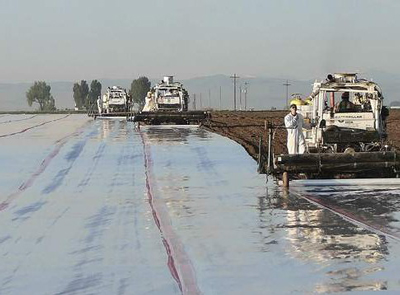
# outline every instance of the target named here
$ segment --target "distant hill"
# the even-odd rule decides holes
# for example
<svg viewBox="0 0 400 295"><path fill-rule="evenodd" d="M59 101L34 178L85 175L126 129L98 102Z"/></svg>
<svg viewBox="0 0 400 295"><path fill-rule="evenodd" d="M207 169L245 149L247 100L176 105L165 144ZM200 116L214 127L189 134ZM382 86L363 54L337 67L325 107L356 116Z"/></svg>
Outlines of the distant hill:
<svg viewBox="0 0 400 295"><path fill-rule="evenodd" d="M196 96L196 107L220 109L233 109L233 82L228 75L214 75L183 80L180 80L188 91L190 95L190 108L194 108L194 99ZM287 80L279 78L251 77L241 77L237 83L237 109L244 109L245 105L245 96L242 91L241 104L239 90L241 85L244 92L245 82L248 82L247 99L247 109L269 109L273 107L280 109L286 105L286 88L283 84ZM37 106L28 107L25 94L33 83L0 83L0 111L23 110L34 110ZM359 75L368 79L372 78L375 82L379 83L383 91L385 98L385 104L388 105L393 101L399 100L398 95L400 88L399 80L400 76L393 75L381 72L371 72L373 73ZM72 89L74 82L47 82L51 87L51 92L56 101L57 109L74 108L73 94ZM306 96L311 92L313 81L290 80L289 93L300 93ZM130 88L131 79L121 79L117 80L109 79L99 79L103 86L103 90L108 86L118 85L128 89ZM158 79L151 79L152 86L162 78Z"/></svg>
<svg viewBox="0 0 400 295"><path fill-rule="evenodd" d="M286 80L275 78L242 77L237 82L237 109L244 109L245 105L245 84L247 81L247 109L269 109L273 107L281 108L285 106L286 102L286 88L283 84ZM232 109L234 104L233 99L233 81L228 76L222 75L211 76L196 78L183 81L190 94L191 99L191 103L190 107L193 107L194 94L196 94L196 104L199 108L201 98L203 107L211 107L217 109L221 108L224 109ZM290 81L289 93L294 92L302 93L305 95L310 92L312 82L308 81ZM240 87L243 93L240 96ZM220 101L220 88L221 90L221 104Z"/></svg>

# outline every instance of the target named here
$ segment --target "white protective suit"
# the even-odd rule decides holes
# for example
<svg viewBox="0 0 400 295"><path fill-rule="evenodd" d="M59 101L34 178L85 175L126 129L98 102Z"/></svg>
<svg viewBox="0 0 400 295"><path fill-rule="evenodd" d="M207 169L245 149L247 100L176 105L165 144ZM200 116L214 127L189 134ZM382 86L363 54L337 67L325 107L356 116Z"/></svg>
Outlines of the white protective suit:
<svg viewBox="0 0 400 295"><path fill-rule="evenodd" d="M156 108L155 99L153 95L147 95L145 98L145 104L142 110L142 112L151 112L156 110Z"/></svg>
<svg viewBox="0 0 400 295"><path fill-rule="evenodd" d="M101 108L102 101L100 97L97 99L97 104L98 112L101 116L102 110L102 106Z"/></svg>
<svg viewBox="0 0 400 295"><path fill-rule="evenodd" d="M303 154L305 151L305 140L304 135L302 131L304 122L304 119L302 115L298 113L294 116L290 113L285 116L284 120L286 128L288 133L287 142L288 154Z"/></svg>

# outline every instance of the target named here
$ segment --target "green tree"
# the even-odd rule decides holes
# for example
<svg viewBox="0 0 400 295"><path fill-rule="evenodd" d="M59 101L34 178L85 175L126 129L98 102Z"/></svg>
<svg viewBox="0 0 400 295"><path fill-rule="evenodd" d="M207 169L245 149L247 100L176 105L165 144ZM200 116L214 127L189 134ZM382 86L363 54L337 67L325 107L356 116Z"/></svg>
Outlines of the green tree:
<svg viewBox="0 0 400 295"><path fill-rule="evenodd" d="M80 84L76 83L74 84L73 89L73 96L75 103L75 104L78 109L82 109L85 105L85 107L87 106L87 102L89 90L89 87L86 81L85 80L81 80Z"/></svg>
<svg viewBox="0 0 400 295"><path fill-rule="evenodd" d="M143 106L145 102L145 98L150 89L151 85L151 83L147 77L143 76L137 79L133 80L131 84L130 96L131 96L134 103L138 103L141 106Z"/></svg>
<svg viewBox="0 0 400 295"><path fill-rule="evenodd" d="M33 87L32 85L26 94L26 95L29 106L31 107L34 102L38 103L39 105L39 110L42 111L52 111L56 110L55 105L55 101L50 91L51 91L51 87L48 85L43 81L35 81Z"/></svg>
<svg viewBox="0 0 400 295"><path fill-rule="evenodd" d="M80 85L78 83L74 83L73 88L73 96L75 103L75 107L79 109L81 109L83 105L83 100L82 102L80 91Z"/></svg>
<svg viewBox="0 0 400 295"><path fill-rule="evenodd" d="M88 96L88 103L87 108L90 106L96 105L98 97L101 96L101 92L102 86L100 82L96 80L92 80L91 84L90 85L90 90Z"/></svg>

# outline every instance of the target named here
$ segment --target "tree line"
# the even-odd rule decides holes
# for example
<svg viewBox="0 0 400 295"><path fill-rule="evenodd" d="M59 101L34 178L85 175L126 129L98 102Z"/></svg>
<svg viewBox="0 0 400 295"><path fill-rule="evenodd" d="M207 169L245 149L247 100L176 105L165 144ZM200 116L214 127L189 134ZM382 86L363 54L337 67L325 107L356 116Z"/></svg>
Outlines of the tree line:
<svg viewBox="0 0 400 295"><path fill-rule="evenodd" d="M73 96L75 104L75 108L81 110L85 108L86 110L88 109L93 105L95 105L97 100L100 95L101 97L101 92L102 86L100 82L96 80L93 80L90 85L90 91L88 85L86 81L82 79L80 83L75 83L73 86Z"/></svg>
<svg viewBox="0 0 400 295"><path fill-rule="evenodd" d="M73 91L73 97L76 109L81 110L88 110L97 104L97 99L101 96L102 84L97 80L92 80L90 84L90 89L86 80L81 80L80 82L74 83L72 91ZM55 111L56 107L55 100L51 93L51 86L44 81L35 81L26 93L28 105L31 107L34 103L38 103L38 111ZM129 91L129 95L132 99L133 102L143 106L145 101L145 96L151 87L151 83L147 77L143 76L133 80Z"/></svg>

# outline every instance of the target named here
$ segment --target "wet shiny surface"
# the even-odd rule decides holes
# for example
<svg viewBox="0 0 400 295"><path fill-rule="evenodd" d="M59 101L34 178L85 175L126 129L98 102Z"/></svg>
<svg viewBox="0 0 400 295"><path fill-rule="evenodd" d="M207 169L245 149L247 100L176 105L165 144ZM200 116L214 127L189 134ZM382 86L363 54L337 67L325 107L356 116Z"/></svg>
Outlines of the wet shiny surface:
<svg viewBox="0 0 400 295"><path fill-rule="evenodd" d="M362 293L366 291L390 290L394 293L400 290L399 264L400 246L399 230L400 188L366 187L297 187L289 192L282 190L256 173L256 164L239 145L227 139L192 126L144 127L139 131L131 123L117 120L91 121L85 116L71 115L37 116L27 115L9 116L0 117L0 135L9 135L0 138L0 294L240 294L277 294Z"/></svg>

